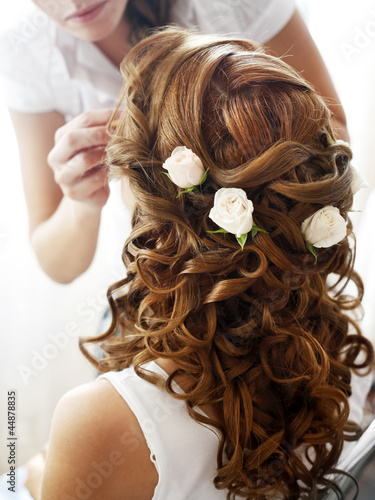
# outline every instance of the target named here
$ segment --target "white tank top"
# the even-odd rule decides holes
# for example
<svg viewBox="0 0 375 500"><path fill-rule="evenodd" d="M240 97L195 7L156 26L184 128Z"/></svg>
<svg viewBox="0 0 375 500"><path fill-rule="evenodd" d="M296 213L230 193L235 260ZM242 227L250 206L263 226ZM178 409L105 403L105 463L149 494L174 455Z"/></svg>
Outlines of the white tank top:
<svg viewBox="0 0 375 500"><path fill-rule="evenodd" d="M150 450L150 456L160 477L151 500L226 500L227 490L219 490L214 487L213 480L217 473L217 453L219 442L219 433L214 427L204 426L196 422L189 416L185 402L174 398L164 390L138 376L132 366L118 372L109 372L100 376L108 379L127 403L137 418ZM353 395L349 398L350 410L350 418L360 425L363 415L363 407L372 382L372 374L362 377L352 372L352 387ZM352 467L347 461L360 443L356 441L352 442L345 441L339 465L343 464L343 470L348 470ZM159 375L166 379L169 375L153 361L143 365L143 368ZM175 392L183 394L185 392L173 381L172 386ZM282 496L275 494L269 498L276 500ZM195 410L205 415L199 408ZM301 447L301 456L305 452Z"/></svg>
<svg viewBox="0 0 375 500"><path fill-rule="evenodd" d="M110 372L99 376L109 380L128 405L137 418L150 450L150 456L158 472L159 478L152 500L226 500L227 490L217 490L212 481L217 474L217 454L219 442L219 434L215 428L203 426L192 419L189 415L184 401L180 401L174 398L164 390L138 376L132 366L119 372ZM144 365L143 368L162 376L165 380L169 375L153 361ZM175 382L172 386L176 393L184 392ZM196 409L203 414L202 410Z"/></svg>

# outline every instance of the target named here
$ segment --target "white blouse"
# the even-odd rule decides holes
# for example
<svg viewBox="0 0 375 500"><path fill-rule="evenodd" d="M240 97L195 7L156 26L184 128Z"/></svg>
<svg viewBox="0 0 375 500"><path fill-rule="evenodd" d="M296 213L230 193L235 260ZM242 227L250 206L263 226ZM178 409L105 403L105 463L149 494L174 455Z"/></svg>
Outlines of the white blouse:
<svg viewBox="0 0 375 500"><path fill-rule="evenodd" d="M165 391L141 378L135 373L134 368L130 367L119 372L109 372L99 377L108 379L127 403L137 419L144 435L150 451L150 457L157 470L159 478L152 500L225 500L227 496L227 491L215 489L213 481L217 473L217 462L216 457L219 444L219 434L213 427L204 426L196 422L189 416L185 402L175 399ZM167 379L167 373L153 361L142 367L156 374ZM175 382L172 386L177 393L184 393ZM125 428L123 435L118 437L120 441L128 436Z"/></svg>
<svg viewBox="0 0 375 500"><path fill-rule="evenodd" d="M8 107L17 111L35 113L57 111L64 115L67 121L86 110L114 107L123 81L119 71L93 43L79 39L63 30L45 16L41 23L44 14L39 12L39 24L27 34L18 26L0 38L0 73L3 78ZM205 2L201 0L176 0L171 10L171 21L185 28L195 28L208 33L229 33L262 42L266 42L278 33L289 21L295 9L295 0L218 0Z"/></svg>

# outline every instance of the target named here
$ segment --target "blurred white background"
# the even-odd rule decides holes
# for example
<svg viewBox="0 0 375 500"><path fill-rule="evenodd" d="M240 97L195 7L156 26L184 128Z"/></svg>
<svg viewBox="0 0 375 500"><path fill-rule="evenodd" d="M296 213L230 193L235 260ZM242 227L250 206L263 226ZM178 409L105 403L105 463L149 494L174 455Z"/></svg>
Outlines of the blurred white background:
<svg viewBox="0 0 375 500"><path fill-rule="evenodd" d="M105 296L108 285L117 280L106 257L109 239L105 230L101 232L99 247L90 270L70 285L59 285L48 278L41 270L29 244L27 215L22 186L16 141L2 91L0 91L0 126L2 167L0 177L0 327L2 360L0 372L0 472L8 471L5 441L6 431L6 411L7 391L16 389L18 398L17 421L18 449L18 463L21 464L38 450L47 439L53 410L61 395L71 388L94 378L96 372L80 353L78 346L78 336L96 335L106 300ZM23 20L32 5L30 0L18 0L0 6L0 30L9 32L17 21Z"/></svg>
<svg viewBox="0 0 375 500"><path fill-rule="evenodd" d="M87 273L70 285L58 285L45 276L40 269L29 244L26 209L23 195L16 141L13 133L4 98L0 92L0 127L2 162L0 182L0 317L1 347L0 413L0 473L7 470L5 440L7 391L15 389L18 395L17 425L19 465L39 450L47 439L52 412L58 399L69 389L94 377L94 371L79 352L77 340L78 335L90 335L96 333L105 301L105 292L108 285L116 279L106 258L109 243L106 231L102 231L95 261ZM375 68L375 6L373 0L303 0L300 4L315 40L328 66L346 111L354 154L354 164L368 179L373 187L358 194L354 208L363 209L367 197L375 186L374 156L375 100L374 92ZM352 214L361 233L358 267L369 273L371 267L375 282L375 264L372 250L363 236L374 229L373 214L369 213L365 227L361 227L361 214ZM16 0L0 7L0 32L7 31L26 14L31 4L30 0ZM375 340L375 304L369 303L375 295L375 291L367 297L367 314L364 325L366 334Z"/></svg>

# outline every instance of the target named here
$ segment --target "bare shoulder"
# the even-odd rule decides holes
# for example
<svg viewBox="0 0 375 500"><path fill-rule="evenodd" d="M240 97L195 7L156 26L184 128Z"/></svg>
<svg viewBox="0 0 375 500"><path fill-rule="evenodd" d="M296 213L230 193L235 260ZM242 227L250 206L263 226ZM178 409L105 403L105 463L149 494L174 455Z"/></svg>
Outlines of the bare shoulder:
<svg viewBox="0 0 375 500"><path fill-rule="evenodd" d="M68 392L59 402L56 408L51 426L50 447L47 455L46 466L42 487L42 500L53 498L80 498L79 494L86 494L92 500L105 498L109 500L116 499L151 500L158 478L155 467L150 459L150 452L138 422L132 411L110 382L105 379L100 379L94 382L80 386Z"/></svg>
<svg viewBox="0 0 375 500"><path fill-rule="evenodd" d="M98 379L98 380L76 387L65 394L60 400L56 408L53 420L53 427L57 427L60 431L68 426L70 431L82 427L78 434L83 434L95 432L96 442L102 439L108 439L108 431L117 423L118 423L131 413L129 408L125 401L120 397L110 382L105 379Z"/></svg>

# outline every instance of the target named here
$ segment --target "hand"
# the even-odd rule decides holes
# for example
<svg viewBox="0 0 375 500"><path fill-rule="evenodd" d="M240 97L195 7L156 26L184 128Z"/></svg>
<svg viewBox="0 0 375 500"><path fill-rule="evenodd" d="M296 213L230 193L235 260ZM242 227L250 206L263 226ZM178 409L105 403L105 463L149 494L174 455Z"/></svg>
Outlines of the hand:
<svg viewBox="0 0 375 500"><path fill-rule="evenodd" d="M107 177L107 168L105 164L105 151L109 138L106 132L107 124L112 114L112 110L97 110L85 112L58 129L55 135L55 145L48 155L48 162L54 173L54 178L66 197L83 203L88 207L101 210L109 197L109 189Z"/></svg>
<svg viewBox="0 0 375 500"><path fill-rule="evenodd" d="M41 482L45 466L45 461L48 443L46 443L43 450L39 453L31 458L25 465L28 471L28 475L24 484L27 489L29 490L30 494L34 500L40 500Z"/></svg>

